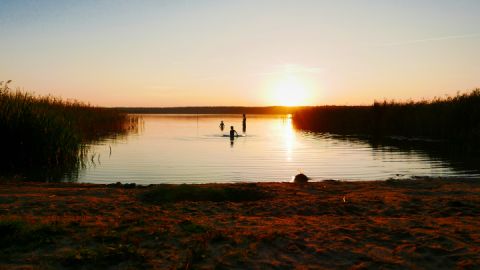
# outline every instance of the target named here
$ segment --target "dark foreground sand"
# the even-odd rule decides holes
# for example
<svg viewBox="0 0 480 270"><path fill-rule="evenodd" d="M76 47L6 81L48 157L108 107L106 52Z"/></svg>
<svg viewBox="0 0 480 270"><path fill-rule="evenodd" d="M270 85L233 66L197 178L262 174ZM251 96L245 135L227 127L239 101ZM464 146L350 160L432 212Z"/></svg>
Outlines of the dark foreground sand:
<svg viewBox="0 0 480 270"><path fill-rule="evenodd" d="M274 183L222 185L201 185L200 188L224 188L253 189L269 195L262 199L248 199L242 202L221 201L183 201L163 203L146 200L142 194L157 187L137 187L67 184L0 184L0 269L282 269L480 269L480 180L455 180L427 179L377 182L338 182L330 181L306 184L302 186L290 183Z"/></svg>

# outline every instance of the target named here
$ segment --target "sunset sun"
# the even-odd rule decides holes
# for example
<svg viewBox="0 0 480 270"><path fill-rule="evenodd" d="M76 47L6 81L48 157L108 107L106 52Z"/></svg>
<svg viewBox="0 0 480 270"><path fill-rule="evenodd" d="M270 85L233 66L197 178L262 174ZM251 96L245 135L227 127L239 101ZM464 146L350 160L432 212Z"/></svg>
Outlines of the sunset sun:
<svg viewBox="0 0 480 270"><path fill-rule="evenodd" d="M289 75L286 77L281 79L274 87L272 97L274 101L275 105L288 106L297 106L304 105L308 103L309 94L309 90L304 83L293 75Z"/></svg>

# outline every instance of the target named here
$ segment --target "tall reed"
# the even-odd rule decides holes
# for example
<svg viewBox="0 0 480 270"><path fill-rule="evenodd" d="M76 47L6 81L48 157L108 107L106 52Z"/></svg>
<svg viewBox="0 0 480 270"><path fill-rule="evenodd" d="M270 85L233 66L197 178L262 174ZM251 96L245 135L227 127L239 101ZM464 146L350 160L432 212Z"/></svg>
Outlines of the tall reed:
<svg viewBox="0 0 480 270"><path fill-rule="evenodd" d="M50 96L36 96L29 93L18 91L12 91L5 87L0 92L0 170L10 172L23 172L32 169L42 169L46 170L58 167L76 167L81 160L85 144L113 134L127 132L132 124L128 116L113 109L96 107L76 101L67 101Z"/></svg>
<svg viewBox="0 0 480 270"><path fill-rule="evenodd" d="M478 149L480 145L480 89L476 89L468 93L458 94L454 97L436 98L431 100L400 102L390 101L376 102L370 106L328 106L308 108L296 112L293 117L293 122L296 127L302 129L321 132L329 132L343 134L352 134L367 135L379 138L389 136L419 137L463 144L468 147Z"/></svg>

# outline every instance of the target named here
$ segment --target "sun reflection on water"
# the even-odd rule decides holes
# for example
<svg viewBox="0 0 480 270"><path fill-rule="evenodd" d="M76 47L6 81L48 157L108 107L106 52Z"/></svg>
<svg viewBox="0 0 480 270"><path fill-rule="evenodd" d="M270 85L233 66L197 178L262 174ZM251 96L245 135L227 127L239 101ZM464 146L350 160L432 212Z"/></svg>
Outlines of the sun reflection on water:
<svg viewBox="0 0 480 270"><path fill-rule="evenodd" d="M292 120L292 116L293 115L289 114L283 119L282 124L282 131L285 144L285 148L286 158L287 162L292 160L292 153L295 142L295 132L293 126Z"/></svg>

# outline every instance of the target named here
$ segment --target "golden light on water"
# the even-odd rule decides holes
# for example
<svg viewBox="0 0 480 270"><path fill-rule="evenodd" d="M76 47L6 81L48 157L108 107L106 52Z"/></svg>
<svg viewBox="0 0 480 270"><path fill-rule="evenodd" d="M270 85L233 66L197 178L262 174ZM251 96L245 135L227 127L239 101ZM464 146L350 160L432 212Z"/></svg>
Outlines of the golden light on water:
<svg viewBox="0 0 480 270"><path fill-rule="evenodd" d="M292 122L291 115L290 113L284 120L282 126L283 135L285 144L286 156L287 161L291 161L292 159L292 154L295 141L295 133Z"/></svg>

